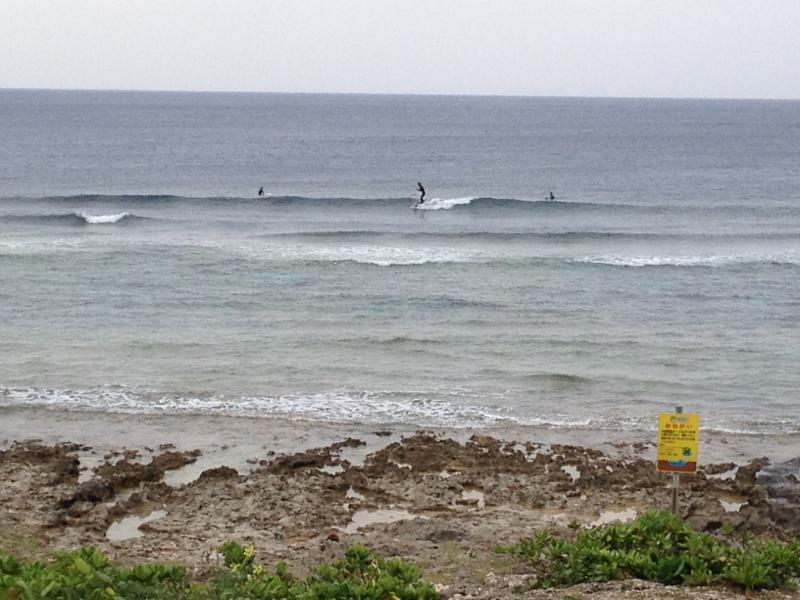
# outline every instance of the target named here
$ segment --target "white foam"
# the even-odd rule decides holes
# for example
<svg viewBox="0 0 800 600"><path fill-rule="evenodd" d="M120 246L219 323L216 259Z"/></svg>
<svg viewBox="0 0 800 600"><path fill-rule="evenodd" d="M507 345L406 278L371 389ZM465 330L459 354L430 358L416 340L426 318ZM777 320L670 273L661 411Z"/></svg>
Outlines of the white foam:
<svg viewBox="0 0 800 600"><path fill-rule="evenodd" d="M306 247L292 248L278 253L280 258L290 258L304 260L313 260L337 262L352 262L382 266L404 266L443 263L456 263L475 262L483 256L481 252L442 248L370 246L325 247Z"/></svg>
<svg viewBox="0 0 800 600"><path fill-rule="evenodd" d="M428 426L464 427L519 422L513 416L498 408L471 404L457 394L452 401L430 398L426 392L397 394L390 392L331 392L307 394L294 394L271 397L241 397L158 395L115 386L85 390L0 389L0 407L30 406L58 410L94 411L129 414L220 414L236 416L267 417L340 423L382 424L391 423L409 423Z"/></svg>
<svg viewBox="0 0 800 600"><path fill-rule="evenodd" d="M447 199L434 198L426 201L420 205L414 205L415 210L448 210L460 205L468 205L477 198L475 197L463 197L459 198Z"/></svg>
<svg viewBox="0 0 800 600"><path fill-rule="evenodd" d="M210 244L210 246L244 255L249 258L268 261L339 262L349 262L379 266L404 266L443 263L468 263L488 260L494 258L483 251L448 247L396 246L372 245L346 245L326 246L307 244L279 244L246 242L238 245Z"/></svg>
<svg viewBox="0 0 800 600"><path fill-rule="evenodd" d="M342 424L388 425L393 423L431 427L465 428L514 425L547 429L558 429L650 432L655 429L649 416L599 416L595 417L556 413L529 415L505 406L509 399L502 393L489 395L465 389L444 390L434 389L408 390L338 391L287 394L278 396L230 396L207 394L166 394L146 389L117 386L99 386L88 389L0 388L0 407L38 407L51 410L99 412L129 414L221 415L323 422ZM705 429L710 432L757 434L794 434L800 432L800 423L796 420L763 420L736 428L723 428L720 422L708 422ZM496 404L485 404L493 399Z"/></svg>
<svg viewBox="0 0 800 600"><path fill-rule="evenodd" d="M728 255L718 255L696 256L692 255L674 256L630 256L610 255L586 256L574 259L574 262L615 266L634 267L670 266L689 267L695 266L712 267L717 267L735 264L763 263L786 264L800 264L800 253L794 252L773 254L762 254L752 253Z"/></svg>
<svg viewBox="0 0 800 600"><path fill-rule="evenodd" d="M111 224L116 223L129 216L129 213L123 211L123 213L104 215L91 215L84 213L79 213L79 216L88 224Z"/></svg>

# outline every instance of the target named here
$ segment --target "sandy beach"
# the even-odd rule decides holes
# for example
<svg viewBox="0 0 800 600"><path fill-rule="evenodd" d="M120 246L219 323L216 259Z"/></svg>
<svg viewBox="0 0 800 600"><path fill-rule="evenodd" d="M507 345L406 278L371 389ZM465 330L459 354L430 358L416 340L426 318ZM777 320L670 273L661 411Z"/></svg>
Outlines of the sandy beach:
<svg viewBox="0 0 800 600"><path fill-rule="evenodd" d="M654 470L654 434L563 430L422 431L215 417L137 416L4 409L0 423L0 538L5 549L23 557L42 557L55 550L94 544L118 561L177 561L201 571L220 562L216 550L226 539L255 544L258 559L268 565L284 560L295 573L305 573L319 562L339 557L350 543L361 542L382 554L415 561L446 598L515 598L514 589L527 581L525 565L514 558L494 553L496 545L509 544L540 529L567 532L570 525L588 526L632 518L649 509L670 507L669 477ZM790 539L800 531L800 497L797 490L796 438L715 435L701 437L701 473L681 479L680 514L698 530L715 531L727 524L739 531ZM734 598L742 592L717 588L668 588L638 580L525 593L528 598L594 597L599 598ZM764 592L764 598L796 598L796 592Z"/></svg>

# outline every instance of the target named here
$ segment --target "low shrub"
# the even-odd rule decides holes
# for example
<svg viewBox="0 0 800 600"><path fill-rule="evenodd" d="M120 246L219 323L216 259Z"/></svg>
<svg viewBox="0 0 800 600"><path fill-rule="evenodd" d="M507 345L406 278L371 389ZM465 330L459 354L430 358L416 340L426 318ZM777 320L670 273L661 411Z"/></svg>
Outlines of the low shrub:
<svg viewBox="0 0 800 600"><path fill-rule="evenodd" d="M0 551L0 600L41 600L51 598L61 600L201 600L246 599L279 600L437 600L439 596L431 585L422 580L418 567L400 560L387 560L360 545L349 546L343 560L319 566L312 575L304 579L297 579L291 576L285 564L279 563L272 573L256 562L254 548L229 541L221 549L226 567L213 570L204 582L191 582L185 568L158 564L139 565L129 568L112 566L103 554L94 548L85 548L72 552L56 553L52 562L24 562Z"/></svg>
<svg viewBox="0 0 800 600"><path fill-rule="evenodd" d="M571 541L552 535L545 531L507 547L498 547L497 551L515 554L532 565L536 574L530 583L534 587L544 588L633 577L673 585L709 585L717 583L732 583L748 589L772 589L785 586L800 575L800 539L788 544L771 541L759 541L747 536L736 543L698 532L669 512L649 512L629 523L618 523L579 531Z"/></svg>

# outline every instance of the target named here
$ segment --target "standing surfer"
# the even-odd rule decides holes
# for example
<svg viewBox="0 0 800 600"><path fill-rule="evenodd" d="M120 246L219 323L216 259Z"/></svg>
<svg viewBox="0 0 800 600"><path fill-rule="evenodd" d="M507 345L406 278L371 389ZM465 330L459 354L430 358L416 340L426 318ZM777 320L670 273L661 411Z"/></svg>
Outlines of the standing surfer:
<svg viewBox="0 0 800 600"><path fill-rule="evenodd" d="M258 195L259 197L264 196L264 190L263 186L261 186L258 191Z"/></svg>
<svg viewBox="0 0 800 600"><path fill-rule="evenodd" d="M552 191L550 191L549 194L549 200L551 201L555 200L555 197Z"/></svg>
<svg viewBox="0 0 800 600"><path fill-rule="evenodd" d="M426 193L424 188L420 181L417 184L417 191L421 192L420 198L417 204L417 206L422 205L424 202L425 193Z"/></svg>

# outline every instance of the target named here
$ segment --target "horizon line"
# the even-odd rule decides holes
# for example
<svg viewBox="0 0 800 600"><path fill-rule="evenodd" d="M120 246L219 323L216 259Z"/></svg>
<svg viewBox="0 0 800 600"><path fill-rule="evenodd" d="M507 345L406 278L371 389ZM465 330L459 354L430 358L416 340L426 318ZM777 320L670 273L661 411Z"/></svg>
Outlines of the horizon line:
<svg viewBox="0 0 800 600"><path fill-rule="evenodd" d="M342 96L401 96L436 97L509 98L587 99L650 100L707 100L730 101L800 101L800 98L790 97L676 96L589 95L566 95L491 93L433 93L411 92L375 92L313 91L283 91L183 89L133 88L52 87L12 87L0 86L0 91L88 92L152 93L171 94L191 94L270 95L319 95Z"/></svg>

